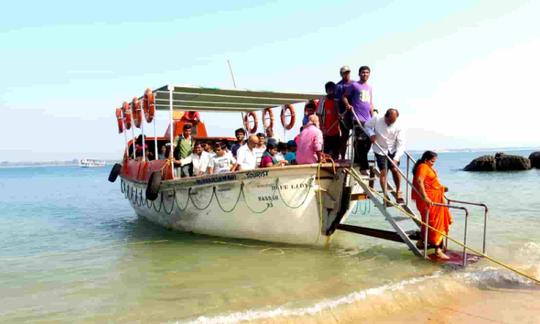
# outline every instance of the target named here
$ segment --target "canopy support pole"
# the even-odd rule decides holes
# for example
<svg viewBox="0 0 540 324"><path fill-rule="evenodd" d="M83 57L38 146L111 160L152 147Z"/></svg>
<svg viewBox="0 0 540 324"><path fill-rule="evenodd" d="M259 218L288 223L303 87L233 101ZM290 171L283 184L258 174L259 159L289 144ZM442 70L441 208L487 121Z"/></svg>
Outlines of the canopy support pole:
<svg viewBox="0 0 540 324"><path fill-rule="evenodd" d="M142 161L146 161L146 156L145 151L146 153L145 145L146 147L146 141L144 133L144 118L141 118L141 126L142 144ZM141 114L143 113L141 112L140 112Z"/></svg>
<svg viewBox="0 0 540 324"><path fill-rule="evenodd" d="M155 154L154 159L157 160L159 159L158 150L158 143L156 133L156 118L157 114L154 114L153 123L154 142Z"/></svg>
<svg viewBox="0 0 540 324"><path fill-rule="evenodd" d="M168 87L169 93L169 112L170 124L169 128L170 146L170 151L169 158L172 160L173 156L174 147L173 146L173 135L174 131L173 118L173 91L174 87L170 86ZM174 165L173 161L171 161L171 169L173 180L174 178Z"/></svg>
<svg viewBox="0 0 540 324"><path fill-rule="evenodd" d="M123 111L121 111L122 115L122 119L123 131L125 139L125 154L126 158L129 158L129 145L127 137L127 131L125 121L125 116Z"/></svg>

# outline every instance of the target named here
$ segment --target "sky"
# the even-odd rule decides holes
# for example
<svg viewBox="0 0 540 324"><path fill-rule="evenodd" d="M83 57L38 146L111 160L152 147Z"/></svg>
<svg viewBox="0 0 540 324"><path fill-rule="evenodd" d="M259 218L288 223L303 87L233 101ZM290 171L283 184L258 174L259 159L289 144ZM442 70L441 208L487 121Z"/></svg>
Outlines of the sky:
<svg viewBox="0 0 540 324"><path fill-rule="evenodd" d="M540 105L537 88L540 71L540 20L540 1L190 1L162 1L153 3L137 1L102 1L82 2L53 1L13 1L3 4L3 18L0 22L0 41L3 45L0 54L0 114L3 118L0 130L0 161L22 161L67 160L86 157L91 158L120 159L126 138L117 132L114 110L124 101L143 94L145 88L157 88L167 84L184 84L213 87L234 88L227 64L230 59L238 87L245 89L296 92L323 93L326 81L339 81L339 67L346 64L352 68L354 80L361 65L370 65L375 107L382 111L394 106L400 110L400 121L407 131L407 148L412 149L443 149L497 147L540 147ZM202 113L210 135L231 135L241 124L239 113L219 114ZM162 134L166 128L167 113L157 113L157 134ZM284 135L293 138L296 128ZM146 125L146 129L153 135L153 125Z"/></svg>

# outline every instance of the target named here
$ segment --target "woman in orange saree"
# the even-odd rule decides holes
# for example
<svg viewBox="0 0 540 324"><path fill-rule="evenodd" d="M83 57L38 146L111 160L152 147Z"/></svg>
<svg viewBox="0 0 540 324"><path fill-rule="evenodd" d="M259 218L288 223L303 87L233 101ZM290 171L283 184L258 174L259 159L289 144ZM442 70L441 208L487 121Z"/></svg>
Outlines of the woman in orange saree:
<svg viewBox="0 0 540 324"><path fill-rule="evenodd" d="M426 222L426 215L429 209L429 226L436 229L440 232L431 229L428 230L428 243L436 247L436 254L439 258L448 259L448 257L442 250L444 236L439 232L447 234L449 230L449 226L452 222L452 217L447 207L431 205L434 203L445 204L446 201L444 197L445 187L440 184L436 171L432 168L437 158L437 153L430 151L426 151L416 163L413 169L413 183L416 190L412 190L412 199L416 201L416 206L421 215L423 222ZM421 236L423 241L425 238L425 225L421 226ZM424 242L419 241L418 246L424 247Z"/></svg>

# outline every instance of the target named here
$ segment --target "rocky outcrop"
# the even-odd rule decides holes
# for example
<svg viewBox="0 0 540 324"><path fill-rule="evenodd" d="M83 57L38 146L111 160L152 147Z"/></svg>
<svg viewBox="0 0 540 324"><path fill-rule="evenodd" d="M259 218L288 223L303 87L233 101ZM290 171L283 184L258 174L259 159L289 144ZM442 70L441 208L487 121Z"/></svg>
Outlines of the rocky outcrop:
<svg viewBox="0 0 540 324"><path fill-rule="evenodd" d="M506 171L527 170L531 168L531 160L527 158L521 156L513 155L509 155L502 153L498 153L493 156L488 155L477 158L470 162L464 169L466 171Z"/></svg>
<svg viewBox="0 0 540 324"><path fill-rule="evenodd" d="M495 171L496 169L496 161L494 157L489 155L485 155L477 158L470 162L464 169L464 171Z"/></svg>
<svg viewBox="0 0 540 324"><path fill-rule="evenodd" d="M534 152L529 155L529 159L531 163L531 167L535 168L539 168L540 170L540 151L536 151L538 152Z"/></svg>

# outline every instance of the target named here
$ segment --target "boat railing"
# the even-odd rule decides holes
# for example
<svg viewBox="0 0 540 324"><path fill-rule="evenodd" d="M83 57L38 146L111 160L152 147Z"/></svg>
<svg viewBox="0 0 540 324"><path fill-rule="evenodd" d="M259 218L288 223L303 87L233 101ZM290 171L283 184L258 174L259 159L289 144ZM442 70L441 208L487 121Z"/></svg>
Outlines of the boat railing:
<svg viewBox="0 0 540 324"><path fill-rule="evenodd" d="M465 266L467 262L466 251L467 247L466 243L467 239L468 221L469 212L467 208L459 205L470 205L484 207L485 212L484 215L483 240L483 253L486 254L486 243L487 217L488 207L482 203L471 202L449 199L445 197L448 203L436 203L430 202L431 205L449 208L450 209L461 210L465 213L464 222L463 260L463 265ZM429 205L426 199L421 194L412 181L409 176L411 172L410 169L411 162L416 163L416 160L407 152L404 153L407 158L405 174L401 169L377 142L372 143L379 149L391 164L405 180L406 184L406 200L405 204L408 208L409 200L409 192L415 191L423 202ZM424 241L424 257L428 258L427 252L428 248L428 234L429 226L425 226ZM357 126L366 134L368 134L354 110L350 110L357 122ZM429 224L429 207L427 210L425 224ZM383 192L387 186L387 183L384 183ZM354 166L354 160L352 160L351 165ZM446 235L446 240L446 249L448 238ZM452 205L451 202L457 203ZM398 189L400 188L396 188L396 194ZM386 196L386 192L382 194Z"/></svg>

